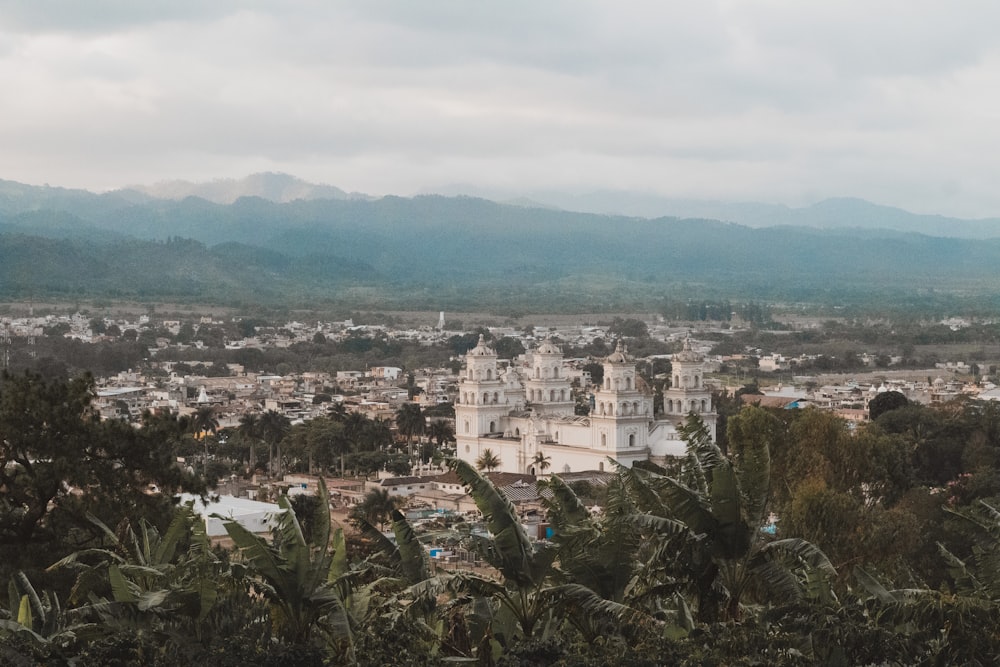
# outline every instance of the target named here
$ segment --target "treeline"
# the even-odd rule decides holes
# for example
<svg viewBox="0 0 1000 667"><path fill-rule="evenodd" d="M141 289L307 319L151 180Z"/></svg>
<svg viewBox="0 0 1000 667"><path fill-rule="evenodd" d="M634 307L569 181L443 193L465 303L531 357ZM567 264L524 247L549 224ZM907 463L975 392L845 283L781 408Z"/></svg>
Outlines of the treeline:
<svg viewBox="0 0 1000 667"><path fill-rule="evenodd" d="M771 317L771 308L766 304L753 302L735 303L728 300L715 301L705 300L681 300L665 298L658 311L667 319L673 321L699 321L730 322L735 317L755 325L773 324Z"/></svg>

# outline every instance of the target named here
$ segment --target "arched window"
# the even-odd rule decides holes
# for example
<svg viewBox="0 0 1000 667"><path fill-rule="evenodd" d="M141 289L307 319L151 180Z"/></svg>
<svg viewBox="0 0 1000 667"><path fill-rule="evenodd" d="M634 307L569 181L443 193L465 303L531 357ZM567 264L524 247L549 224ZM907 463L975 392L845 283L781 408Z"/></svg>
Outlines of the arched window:
<svg viewBox="0 0 1000 667"><path fill-rule="evenodd" d="M626 388L627 390L631 390L632 386L632 381L631 377L626 377Z"/></svg>
<svg viewBox="0 0 1000 667"><path fill-rule="evenodd" d="M600 472L604 472L604 465L605 465L603 461L599 462L599 470Z"/></svg>
<svg viewBox="0 0 1000 667"><path fill-rule="evenodd" d="M566 391L567 390L564 389L560 390L560 401L565 401L566 399Z"/></svg>
<svg viewBox="0 0 1000 667"><path fill-rule="evenodd" d="M484 392L482 402L483 400L483 404L485 404L489 402L489 397L488 393Z"/></svg>
<svg viewBox="0 0 1000 667"><path fill-rule="evenodd" d="M631 448L635 447L635 434L629 434L628 443L629 448Z"/></svg>
<svg viewBox="0 0 1000 667"><path fill-rule="evenodd" d="M699 383L699 376L696 374L694 377L694 387L697 388L700 386Z"/></svg>
<svg viewBox="0 0 1000 667"><path fill-rule="evenodd" d="M558 378L559 376L559 369L558 367L554 367L553 370L553 376L554 378Z"/></svg>
<svg viewBox="0 0 1000 667"><path fill-rule="evenodd" d="M548 378L549 377L550 369L549 368L545 368L543 372L543 376L544 378Z"/></svg>
<svg viewBox="0 0 1000 667"><path fill-rule="evenodd" d="M538 367L535 367L534 372L535 377L536 379L540 377L540 372Z"/></svg>
<svg viewBox="0 0 1000 667"><path fill-rule="evenodd" d="M498 392L494 392L493 397L493 402L494 404L498 403L499 397Z"/></svg>
<svg viewBox="0 0 1000 667"><path fill-rule="evenodd" d="M492 380L492 371L491 369L487 369L486 374L486 379L488 380Z"/></svg>
<svg viewBox="0 0 1000 667"><path fill-rule="evenodd" d="M708 412L707 402L708 401L703 399L701 402L701 411L704 412Z"/></svg>
<svg viewBox="0 0 1000 667"><path fill-rule="evenodd" d="M679 375L675 375L674 377L673 384L674 387L680 387L680 382Z"/></svg>
<svg viewBox="0 0 1000 667"><path fill-rule="evenodd" d="M605 378L605 389L611 390L611 379L609 378Z"/></svg>
<svg viewBox="0 0 1000 667"><path fill-rule="evenodd" d="M555 390L550 390L550 399L549 397L550 402L555 402Z"/></svg>
<svg viewBox="0 0 1000 667"><path fill-rule="evenodd" d="M601 447L607 447L607 438L606 434L602 433L601 432L600 441Z"/></svg>
<svg viewBox="0 0 1000 667"><path fill-rule="evenodd" d="M633 402L632 407L632 413L635 414L639 414L639 403L637 402Z"/></svg>
<svg viewBox="0 0 1000 667"><path fill-rule="evenodd" d="M621 378L615 378L614 381L614 386L615 390L619 390L621 388L620 379Z"/></svg>
<svg viewBox="0 0 1000 667"><path fill-rule="evenodd" d="M489 425L489 432L491 433L495 432L496 428L496 424L495 421L491 421Z"/></svg>
<svg viewBox="0 0 1000 667"><path fill-rule="evenodd" d="M554 435L554 438L558 443L559 439L559 433L557 430Z"/></svg>
<svg viewBox="0 0 1000 667"><path fill-rule="evenodd" d="M514 433L516 437L520 437L520 431L518 426L516 429L515 427L515 431Z"/></svg>
<svg viewBox="0 0 1000 667"><path fill-rule="evenodd" d="M467 435L470 431L470 422L467 420L465 420L464 425L464 431Z"/></svg>

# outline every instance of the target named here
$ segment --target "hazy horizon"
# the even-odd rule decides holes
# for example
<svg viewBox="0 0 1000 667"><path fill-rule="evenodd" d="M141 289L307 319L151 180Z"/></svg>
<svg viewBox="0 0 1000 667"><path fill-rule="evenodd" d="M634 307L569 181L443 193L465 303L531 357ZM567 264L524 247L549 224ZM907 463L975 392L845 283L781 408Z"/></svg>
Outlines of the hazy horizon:
<svg viewBox="0 0 1000 667"><path fill-rule="evenodd" d="M199 182L271 171L370 195L412 195L467 183L472 187L503 190L625 191L679 199L772 203L799 207L834 197L854 197L914 212L973 218L1000 216L1000 195L991 182L1000 150L991 110L1000 76L1000 48L991 32L1000 7L980 1L955 7L926 2L808 4L781 0L765 3L728 2L512 3L485 5L438 1L416 4L385 1L346 5L295 1L86 3L53 0L34 3L0 2L0 75L15 95L4 96L0 179L99 191L179 179Z"/></svg>

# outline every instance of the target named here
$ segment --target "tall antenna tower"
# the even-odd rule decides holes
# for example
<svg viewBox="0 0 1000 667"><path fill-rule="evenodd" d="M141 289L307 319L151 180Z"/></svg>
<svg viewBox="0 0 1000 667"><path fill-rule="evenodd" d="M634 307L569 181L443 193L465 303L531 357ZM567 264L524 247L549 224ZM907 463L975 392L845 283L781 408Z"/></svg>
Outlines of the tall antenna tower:
<svg viewBox="0 0 1000 667"><path fill-rule="evenodd" d="M3 325L2 337L3 351L3 368L6 369L9 367L10 353L11 337L9 321L4 320Z"/></svg>

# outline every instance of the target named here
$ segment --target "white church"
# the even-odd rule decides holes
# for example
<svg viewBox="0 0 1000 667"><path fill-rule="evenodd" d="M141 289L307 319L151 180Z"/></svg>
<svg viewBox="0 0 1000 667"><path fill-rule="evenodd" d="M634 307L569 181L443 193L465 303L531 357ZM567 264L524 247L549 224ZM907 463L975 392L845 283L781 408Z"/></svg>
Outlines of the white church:
<svg viewBox="0 0 1000 667"><path fill-rule="evenodd" d="M684 350L672 356L672 386L664 391L664 413L654 416L652 391L639 375L622 342L604 361L603 385L594 388L590 398L591 410L588 416L574 415L575 401L560 348L548 340L516 359L503 363L480 335L478 345L466 354L456 405L457 456L473 464L488 449L502 461L498 471L531 474L543 473L538 461L543 457L549 464L547 472L603 471L609 468L608 458L629 466L640 460L662 461L669 456L684 456L685 448L677 429L691 411L698 414L715 440L717 417L712 404L711 392L704 384L704 359L685 342Z"/></svg>

